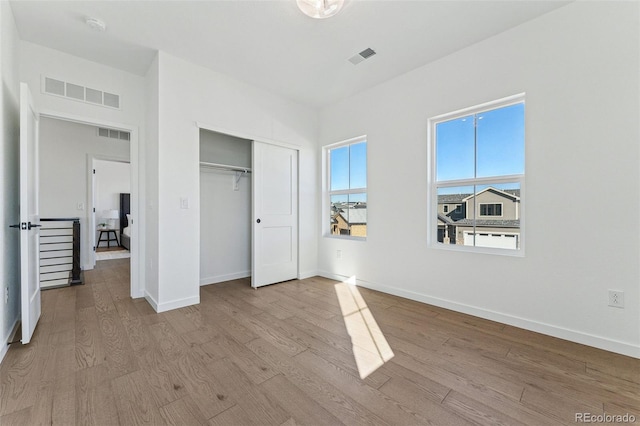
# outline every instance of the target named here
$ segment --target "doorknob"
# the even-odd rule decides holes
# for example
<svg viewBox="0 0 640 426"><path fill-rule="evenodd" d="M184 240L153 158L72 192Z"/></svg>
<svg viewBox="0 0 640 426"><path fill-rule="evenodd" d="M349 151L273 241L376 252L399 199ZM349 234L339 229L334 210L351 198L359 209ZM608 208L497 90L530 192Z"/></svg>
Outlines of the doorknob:
<svg viewBox="0 0 640 426"><path fill-rule="evenodd" d="M260 221L262 220L258 219L256 221L258 224L262 222Z"/></svg>

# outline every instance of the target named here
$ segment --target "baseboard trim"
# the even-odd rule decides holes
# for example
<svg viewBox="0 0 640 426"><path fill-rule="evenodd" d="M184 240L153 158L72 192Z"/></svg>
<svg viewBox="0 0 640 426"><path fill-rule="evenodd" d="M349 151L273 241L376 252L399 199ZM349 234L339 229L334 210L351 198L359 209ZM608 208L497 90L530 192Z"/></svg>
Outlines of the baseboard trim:
<svg viewBox="0 0 640 426"><path fill-rule="evenodd" d="M569 341L640 359L640 345L636 345L553 325L485 309L448 300L434 297L398 288L356 279L356 285L382 292L451 310L505 324ZM349 277L325 271L318 271L319 276L339 281L346 281Z"/></svg>
<svg viewBox="0 0 640 426"><path fill-rule="evenodd" d="M157 307L156 312L159 313L181 308L187 306L196 305L200 303L200 299L199 295L197 296L175 300L158 304Z"/></svg>
<svg viewBox="0 0 640 426"><path fill-rule="evenodd" d="M144 293L144 297L150 305L151 305L155 312L158 312L158 303L149 293L145 291Z"/></svg>
<svg viewBox="0 0 640 426"><path fill-rule="evenodd" d="M308 271L299 273L299 279L301 280L314 277L314 276L318 276L318 271L316 270L312 270L314 271Z"/></svg>
<svg viewBox="0 0 640 426"><path fill-rule="evenodd" d="M218 275L209 277L201 278L200 281L200 286L203 286L232 280L246 278L251 276L251 271L243 271L229 274Z"/></svg>
<svg viewBox="0 0 640 426"><path fill-rule="evenodd" d="M9 349L9 344L15 337L20 319L19 317L15 319L13 324L8 333L4 338L0 348L0 364L1 364Z"/></svg>

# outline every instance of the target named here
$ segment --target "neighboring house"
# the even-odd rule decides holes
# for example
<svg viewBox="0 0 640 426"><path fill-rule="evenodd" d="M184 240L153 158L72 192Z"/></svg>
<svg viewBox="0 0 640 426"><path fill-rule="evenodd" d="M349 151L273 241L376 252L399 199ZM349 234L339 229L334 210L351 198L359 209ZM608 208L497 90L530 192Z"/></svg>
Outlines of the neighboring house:
<svg viewBox="0 0 640 426"><path fill-rule="evenodd" d="M331 233L333 235L347 235L361 237L366 237L367 225L367 211L366 204L362 203L358 203L350 207L348 206L340 206L336 205L332 206Z"/></svg>
<svg viewBox="0 0 640 426"><path fill-rule="evenodd" d="M470 245L488 247L518 249L520 245L520 190L504 190L488 187L475 194L447 194L438 196L438 241L447 244Z"/></svg>

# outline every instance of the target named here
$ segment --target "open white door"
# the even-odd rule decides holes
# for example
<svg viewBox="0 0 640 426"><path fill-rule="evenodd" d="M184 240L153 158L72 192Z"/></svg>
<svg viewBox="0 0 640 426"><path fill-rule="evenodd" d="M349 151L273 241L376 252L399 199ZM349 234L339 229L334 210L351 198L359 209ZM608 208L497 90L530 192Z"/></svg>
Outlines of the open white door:
<svg viewBox="0 0 640 426"><path fill-rule="evenodd" d="M41 313L40 281L39 276L39 227L38 190L38 115L34 108L33 100L28 85L21 82L20 89L20 225L21 287L22 343L26 345L30 341Z"/></svg>
<svg viewBox="0 0 640 426"><path fill-rule="evenodd" d="M292 149L254 141L252 153L253 226L252 231L252 284L253 288L298 278L298 152Z"/></svg>

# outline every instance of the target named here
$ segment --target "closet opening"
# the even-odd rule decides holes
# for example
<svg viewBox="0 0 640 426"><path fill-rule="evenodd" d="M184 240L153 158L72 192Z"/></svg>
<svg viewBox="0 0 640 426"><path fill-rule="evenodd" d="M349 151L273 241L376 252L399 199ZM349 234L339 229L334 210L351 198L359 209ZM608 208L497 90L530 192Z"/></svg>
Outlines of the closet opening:
<svg viewBox="0 0 640 426"><path fill-rule="evenodd" d="M251 170L252 162L252 141L200 128L200 285L204 285L251 277L251 234L252 188Z"/></svg>
<svg viewBox="0 0 640 426"><path fill-rule="evenodd" d="M278 142L265 142L243 138L200 127L200 286L238 279L247 279L247 283L255 288L299 278L298 187L298 166L299 148Z"/></svg>

